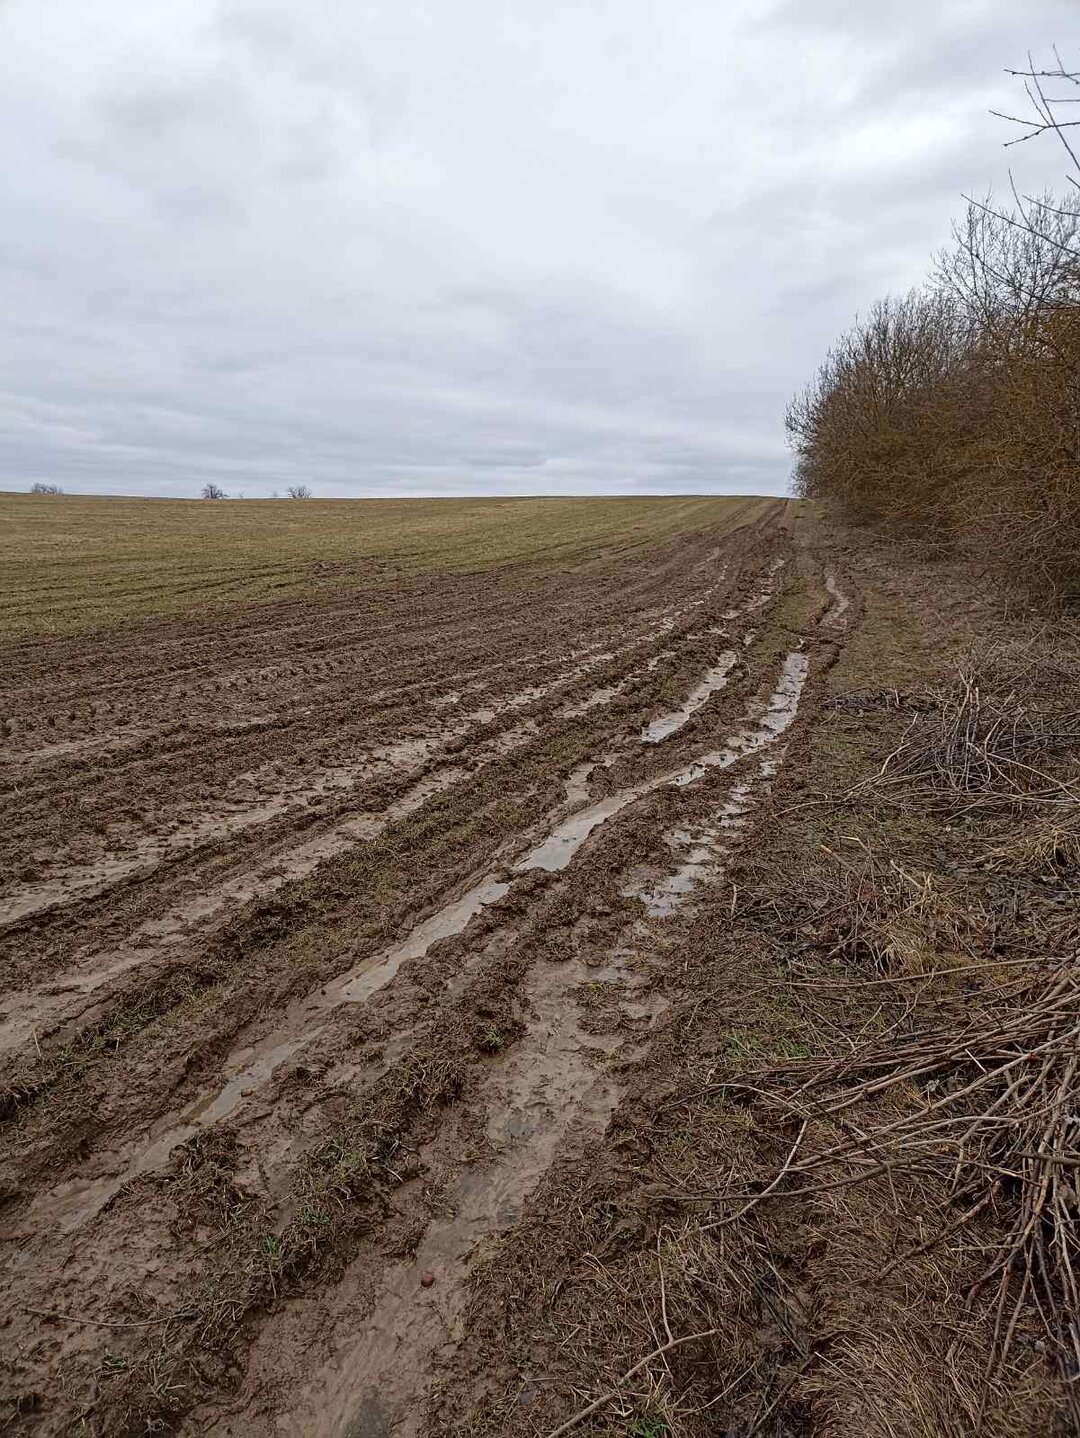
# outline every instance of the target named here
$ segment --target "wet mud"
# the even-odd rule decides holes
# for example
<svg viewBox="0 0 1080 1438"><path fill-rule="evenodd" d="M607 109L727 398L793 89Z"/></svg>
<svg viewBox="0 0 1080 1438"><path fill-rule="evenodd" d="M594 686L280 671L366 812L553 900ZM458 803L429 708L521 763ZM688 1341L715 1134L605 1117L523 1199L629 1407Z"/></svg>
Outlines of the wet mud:
<svg viewBox="0 0 1080 1438"><path fill-rule="evenodd" d="M13 822L25 856L0 894L0 938L13 956L0 1033L11 1098L5 1130L2 1288L13 1318L12 1402L37 1393L29 1426L47 1434L159 1422L188 1433L420 1434L426 1394L467 1333L470 1277L478 1260L527 1216L530 1197L558 1159L600 1143L665 1015L668 975L699 893L723 883L728 858L746 839L800 728L816 671L852 612L834 573L802 595L780 502L733 531L684 537L666 550L546 577L425 581L396 613L337 597L310 613L251 614L224 624L211 665L199 666L182 624L164 625L157 650L106 649L96 663L65 639L55 663L25 659L26 691L46 673L43 705L57 714L48 743L29 724L17 725L7 774L19 776ZM380 1199L358 1226L346 1195L327 1203L317 1246L288 1282L231 1288L222 1229L181 1223L185 1177L209 1141L230 1155L232 1207L265 1215L239 1271L293 1231L309 1157L418 1073L454 1071L454 1104L416 1109L372 1183ZM216 1312L231 1304L224 1368L199 1350L198 1331L143 1328L157 1312ZM813 633L769 618L785 597L823 615ZM175 1348L187 1377L163 1404L159 1377ZM50 1322L44 1310L98 1317L103 1325ZM196 976L172 998L172 975Z"/></svg>

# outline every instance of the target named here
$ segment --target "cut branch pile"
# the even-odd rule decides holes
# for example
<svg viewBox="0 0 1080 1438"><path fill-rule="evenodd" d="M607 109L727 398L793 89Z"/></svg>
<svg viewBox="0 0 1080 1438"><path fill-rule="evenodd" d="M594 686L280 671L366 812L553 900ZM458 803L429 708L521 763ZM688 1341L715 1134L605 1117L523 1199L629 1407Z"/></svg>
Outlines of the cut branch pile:
<svg viewBox="0 0 1080 1438"><path fill-rule="evenodd" d="M1038 1315L1042 1340L1056 1352L1069 1378L1080 1375L1080 1240L1076 1183L1080 1154L1080 968L1075 960L1052 965L1016 986L1005 1002L977 1014L964 1026L949 1025L878 1044L870 1042L848 1058L792 1061L717 1087L730 1095L742 1091L799 1129L783 1169L758 1193L724 1196L740 1208L721 1223L734 1222L767 1198L813 1194L879 1177L936 1180L944 1199L934 1233L905 1259L956 1238L985 1213L994 1218L1003 1236L988 1246L985 1266L969 1290L969 1304L992 1292L996 1361L1004 1364L1024 1314ZM824 1128L840 1136L811 1150L806 1137Z"/></svg>
<svg viewBox="0 0 1080 1438"><path fill-rule="evenodd" d="M915 786L950 800L963 797L966 809L992 803L1075 805L1080 802L1080 786L1065 777L1048 773L1047 762L1074 751L1080 743L1080 710L1047 713L1026 703L1017 689L997 695L985 687L978 662L964 664L956 687L932 714L917 714L902 742L882 767L879 784Z"/></svg>

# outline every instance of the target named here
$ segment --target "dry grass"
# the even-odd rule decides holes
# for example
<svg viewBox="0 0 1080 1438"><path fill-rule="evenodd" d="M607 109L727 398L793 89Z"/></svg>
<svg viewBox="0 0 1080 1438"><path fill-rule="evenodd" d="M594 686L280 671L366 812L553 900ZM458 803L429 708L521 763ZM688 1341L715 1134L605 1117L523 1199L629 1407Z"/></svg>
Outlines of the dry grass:
<svg viewBox="0 0 1080 1438"><path fill-rule="evenodd" d="M909 793L915 787L922 802L944 801L959 816L1004 804L1027 813L1035 809L1067 819L1080 801L1076 762L1057 765L1058 759L1074 756L1080 744L1080 709L1077 705L1077 675L1051 651L1036 662L1030 650L1016 654L991 643L963 664L952 689L929 697L916 713L900 745L886 760L876 782Z"/></svg>
<svg viewBox="0 0 1080 1438"><path fill-rule="evenodd" d="M1019 872L1042 876L1080 873L1080 804L1073 803L1058 819L1036 822L1023 828L1007 842L994 849L991 858L993 865L1003 873Z"/></svg>
<svg viewBox="0 0 1080 1438"><path fill-rule="evenodd" d="M682 1195L710 1207L698 1235L764 1233L795 1205L823 1234L831 1226L868 1252L860 1279L882 1311L832 1359L848 1397L819 1369L810 1390L840 1417L862 1404L864 1431L893 1433L885 1412L906 1391L902 1412L923 1412L924 1432L1013 1432L1026 1401L1045 1414L1048 1401L1070 1432L1080 1427L1080 1238L1077 1231L1080 1118L1080 928L1066 917L1080 850L1080 824L1074 792L1080 725L1068 702L1078 692L1080 665L1053 652L1012 654L995 647L963 666L954 686L923 705L873 783L874 797L934 811L946 825L984 824L999 836L963 874L944 877L879 857L864 843L857 863L837 864L831 878L820 868L797 927L818 951L796 984L811 1015L842 993L865 1000L866 1024L808 1058L775 1055L744 1067L732 1064L698 1096L744 1109L759 1140L731 1158L724 1185ZM941 1293L955 1341L941 1355L949 1381L937 1393L914 1358L940 1345L926 1321ZM873 1363L867 1364L868 1333L877 1332Z"/></svg>
<svg viewBox="0 0 1080 1438"><path fill-rule="evenodd" d="M784 1165L762 1193L724 1194L723 1202L740 1204L731 1223L774 1194L789 1199L880 1177L916 1179L927 1186L922 1199L929 1237L896 1264L954 1238L989 1208L999 1210L1005 1234L987 1247L984 1266L968 1289L968 1301L990 1292L994 1315L995 1367L1004 1364L1022 1319L1059 1355L1065 1373L1080 1373L1080 1291L1077 1286L1080 1245L1075 1229L1076 1104L1080 1094L1080 976L1074 960L1061 960L1017 980L1007 992L976 1006L966 1020L948 1020L921 1033L892 1033L866 1041L849 1056L775 1064L722 1086L726 1094L746 1092L766 1106L775 1105L800 1128Z"/></svg>

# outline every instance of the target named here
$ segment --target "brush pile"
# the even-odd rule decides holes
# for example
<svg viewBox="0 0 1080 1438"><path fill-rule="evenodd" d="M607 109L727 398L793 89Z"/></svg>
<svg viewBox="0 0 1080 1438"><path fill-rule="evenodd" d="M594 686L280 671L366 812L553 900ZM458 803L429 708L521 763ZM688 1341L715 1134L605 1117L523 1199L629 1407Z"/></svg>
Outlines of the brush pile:
<svg viewBox="0 0 1080 1438"><path fill-rule="evenodd" d="M722 1086L729 1095L743 1090L799 1130L785 1164L760 1193L726 1197L739 1203L739 1218L774 1194L788 1199L883 1176L922 1183L922 1203L938 1194L929 1237L897 1262L951 1241L988 1210L1005 1236L990 1245L984 1266L966 1296L971 1303L984 1293L992 1294L997 1362L1004 1362L1023 1318L1026 1340L1043 1342L1057 1353L1069 1377L1080 1376L1080 1197L1077 1192L1080 1144L1080 965L1076 958L1047 963L1035 977L1024 977L964 1021L869 1041L846 1058L790 1061ZM832 1141L812 1145L811 1136L836 1133ZM1025 1331L1037 1320L1038 1334Z"/></svg>
<svg viewBox="0 0 1080 1438"><path fill-rule="evenodd" d="M1017 806L1048 805L1065 816L1073 816L1080 801L1080 789L1066 777L1048 772L1046 764L1075 753L1080 747L1080 708L1075 708L1078 692L1070 683L1075 677L1059 666L1055 674L1034 673L1028 664L1002 690L995 671L1002 659L992 653L980 662L964 664L953 691L942 696L931 713L917 713L899 749L885 762L878 782L902 786L910 801L912 787L917 789L923 802L944 798L958 818L978 807L996 807L1004 801ZM1047 707L1045 697L1053 677L1064 702ZM1036 693L1043 699L1038 705L1032 699Z"/></svg>

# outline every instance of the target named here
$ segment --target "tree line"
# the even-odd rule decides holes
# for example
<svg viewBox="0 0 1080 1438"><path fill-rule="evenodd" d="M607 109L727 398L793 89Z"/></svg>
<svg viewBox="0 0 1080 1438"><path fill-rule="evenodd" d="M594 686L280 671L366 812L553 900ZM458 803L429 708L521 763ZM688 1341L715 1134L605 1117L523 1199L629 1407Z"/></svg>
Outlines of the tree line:
<svg viewBox="0 0 1080 1438"><path fill-rule="evenodd" d="M1080 166L1070 133L1079 124L1063 106L1080 100L1080 74L1067 70L1055 53L1055 67L1013 72L1021 78L1032 109L1014 143L1051 133L1069 157L1065 194L1021 195L1014 185L1010 207L972 199L923 287L905 296L882 299L829 352L812 382L787 410L787 430L797 456L795 488L803 496L833 500L856 518L935 538L971 556L1041 599L1059 602L1080 599Z"/></svg>
<svg viewBox="0 0 1080 1438"><path fill-rule="evenodd" d="M312 489L305 484L295 484L286 487L286 497L290 499L305 500L313 497ZM201 492L202 498L213 500L223 500L229 497L226 491L219 485L214 482L207 482ZM275 491L271 497L275 499L280 498L279 494ZM237 497L243 499L245 494L241 493Z"/></svg>

